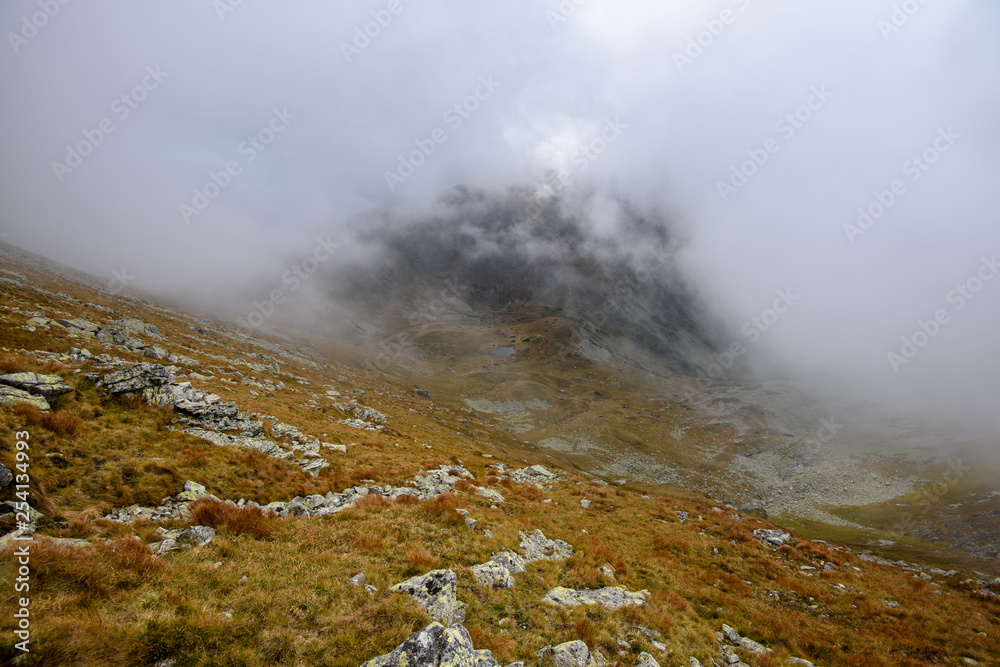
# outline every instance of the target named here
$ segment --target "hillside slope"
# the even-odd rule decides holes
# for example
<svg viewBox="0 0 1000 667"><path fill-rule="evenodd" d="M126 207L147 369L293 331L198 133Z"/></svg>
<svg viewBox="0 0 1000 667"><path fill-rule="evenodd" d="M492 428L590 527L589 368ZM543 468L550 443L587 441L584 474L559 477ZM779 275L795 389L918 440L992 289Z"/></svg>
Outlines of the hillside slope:
<svg viewBox="0 0 1000 667"><path fill-rule="evenodd" d="M13 512L3 516L1 655L15 665L357 665L392 652L421 630L457 664L543 664L585 645L589 663L685 665L722 663L848 665L996 664L1000 651L1000 582L991 562L938 551L921 563L900 562L837 543L790 535L752 511L738 510L700 493L729 463L721 448L750 448L769 435L767 421L741 404L729 415L723 386L674 375L671 400L650 401L670 369L601 354L613 343L581 337L578 322L526 301L498 320L471 313L404 324L362 345L330 340L311 330L258 335L133 296L115 294L88 278L4 246L0 288L0 338L5 406L0 411L0 461L16 476L18 432L28 432L30 526L19 526ZM16 549L30 544L31 653L16 649ZM640 451L692 428L698 431L687 447ZM16 502L15 485L7 483L2 500ZM399 653L375 664L402 664ZM690 453L719 447L710 458Z"/></svg>

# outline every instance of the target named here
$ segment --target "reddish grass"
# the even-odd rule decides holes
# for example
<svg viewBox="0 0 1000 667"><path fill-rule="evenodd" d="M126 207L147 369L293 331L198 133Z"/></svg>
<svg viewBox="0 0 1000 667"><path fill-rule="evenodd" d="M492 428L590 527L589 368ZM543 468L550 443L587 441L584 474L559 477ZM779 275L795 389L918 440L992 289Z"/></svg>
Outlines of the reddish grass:
<svg viewBox="0 0 1000 667"><path fill-rule="evenodd" d="M215 528L224 527L229 532L237 535L246 534L261 540L270 540L273 535L273 513L267 517L258 507L240 507L208 498L200 498L190 505L189 510L192 523L196 525L203 525Z"/></svg>
<svg viewBox="0 0 1000 667"><path fill-rule="evenodd" d="M15 409L15 414L23 420L29 426L40 426L58 435L67 436L75 435L82 423L82 419L75 413L65 409L54 413L45 413L34 406L21 403Z"/></svg>

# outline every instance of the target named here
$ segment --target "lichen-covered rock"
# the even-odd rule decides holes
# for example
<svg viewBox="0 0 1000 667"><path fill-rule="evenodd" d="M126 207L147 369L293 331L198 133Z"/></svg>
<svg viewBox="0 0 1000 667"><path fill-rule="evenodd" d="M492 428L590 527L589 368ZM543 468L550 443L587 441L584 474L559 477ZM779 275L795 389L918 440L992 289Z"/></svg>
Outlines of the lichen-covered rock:
<svg viewBox="0 0 1000 667"><path fill-rule="evenodd" d="M638 657L635 663L635 667L660 667L659 663L649 653L642 652Z"/></svg>
<svg viewBox="0 0 1000 667"><path fill-rule="evenodd" d="M41 396L34 395L24 390L4 385L0 385L0 405L13 406L22 403L32 405L41 410L49 410L50 407L47 401Z"/></svg>
<svg viewBox="0 0 1000 667"><path fill-rule="evenodd" d="M476 565L472 567L472 572L475 579L478 584L485 587L511 589L514 585L514 580L508 568L497 562L492 560L486 563Z"/></svg>
<svg viewBox="0 0 1000 667"><path fill-rule="evenodd" d="M162 338L162 334L155 325L149 324L138 319L130 317L126 317L118 320L115 324L118 328L126 332L138 335L143 335L158 338Z"/></svg>
<svg viewBox="0 0 1000 667"><path fill-rule="evenodd" d="M507 569L510 574L518 574L526 572L526 568L527 562L524 557L511 550L507 549L491 556L491 560L501 565Z"/></svg>
<svg viewBox="0 0 1000 667"><path fill-rule="evenodd" d="M537 529L528 533L519 532L521 540L520 547L527 563L531 563L542 560L557 561L569 559L573 556L572 546L561 540L548 540L541 531Z"/></svg>
<svg viewBox="0 0 1000 667"><path fill-rule="evenodd" d="M412 636L391 653L373 659L363 664L363 667L500 667L488 650L475 650L470 635L464 627L460 626L446 628L436 621Z"/></svg>
<svg viewBox="0 0 1000 667"><path fill-rule="evenodd" d="M75 388L65 383L56 375L42 375L30 372L23 372L0 376L0 384L18 388L43 397L49 399L73 392Z"/></svg>
<svg viewBox="0 0 1000 667"><path fill-rule="evenodd" d="M110 372L102 377L97 385L106 392L114 395L137 396L154 405L172 405L175 401L175 397L170 385L175 382L173 374L164 366L150 363L143 363L132 367Z"/></svg>
<svg viewBox="0 0 1000 667"><path fill-rule="evenodd" d="M621 587L609 587L600 589L582 590L576 590L557 586L543 597L542 601L561 606L598 605L611 610L616 610L629 606L645 606L649 591L631 592Z"/></svg>
<svg viewBox="0 0 1000 667"><path fill-rule="evenodd" d="M536 656L545 664L555 667L602 667L608 664L606 658L598 651L591 652L585 643L579 639L554 646L548 646L536 652Z"/></svg>
<svg viewBox="0 0 1000 667"><path fill-rule="evenodd" d="M449 626L455 624L463 622L465 618L466 605L457 599L456 583L457 579L455 573L450 570L435 570L423 575L418 576L392 586L390 590L410 595L424 608L431 617Z"/></svg>

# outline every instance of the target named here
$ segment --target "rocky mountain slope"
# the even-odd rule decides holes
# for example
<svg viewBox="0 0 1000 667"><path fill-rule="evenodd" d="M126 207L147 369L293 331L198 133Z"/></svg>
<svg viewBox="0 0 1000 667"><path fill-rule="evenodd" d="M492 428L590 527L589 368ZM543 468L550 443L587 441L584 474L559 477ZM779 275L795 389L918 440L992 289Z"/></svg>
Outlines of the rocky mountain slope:
<svg viewBox="0 0 1000 667"><path fill-rule="evenodd" d="M531 300L482 301L427 308L371 322L371 335L348 343L322 336L318 327L253 332L110 289L87 277L3 245L0 278L0 481L4 500L0 656L17 665L600 665L857 665L996 664L1000 651L1000 582L995 564L892 533L841 525L819 540L816 524L771 524L765 512L737 504L800 509L808 504L776 501L810 484L785 462L806 456L802 470L832 464L795 441L805 425L788 422L781 387L728 384L681 372L692 362L686 347L667 334L657 355L647 341L626 345L608 330L588 329L577 313ZM848 521L890 524L901 517L869 503L920 491L918 467L879 470L879 460L816 478L853 489L859 476L874 475ZM954 512L989 514L994 499L966 495L980 482L973 471L951 471L952 485L915 507L930 515L956 493L967 499ZM17 548L30 550L30 653L18 649ZM812 503L818 518L829 518L838 503ZM767 490L766 475L777 475L792 488Z"/></svg>

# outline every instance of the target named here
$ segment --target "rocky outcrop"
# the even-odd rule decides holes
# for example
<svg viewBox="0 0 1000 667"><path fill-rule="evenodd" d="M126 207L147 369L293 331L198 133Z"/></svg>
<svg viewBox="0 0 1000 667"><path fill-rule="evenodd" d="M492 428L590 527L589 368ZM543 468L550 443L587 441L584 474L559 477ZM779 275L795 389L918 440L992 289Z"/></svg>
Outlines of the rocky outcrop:
<svg viewBox="0 0 1000 667"><path fill-rule="evenodd" d="M528 533L523 532L519 533L521 539L520 546L526 562L530 563L542 560L556 561L565 560L573 556L572 546L561 540L548 540L541 531L537 529Z"/></svg>
<svg viewBox="0 0 1000 667"><path fill-rule="evenodd" d="M609 664L606 658L598 651L591 651L583 641L577 640L553 646L548 646L536 652L536 656L541 660L543 665L550 665L554 667L603 667Z"/></svg>
<svg viewBox="0 0 1000 667"><path fill-rule="evenodd" d="M153 405L170 405L176 400L170 385L175 382L174 375L165 367L157 364L143 363L138 365L108 373L98 379L97 384L98 388L108 394L129 397L138 397Z"/></svg>
<svg viewBox="0 0 1000 667"><path fill-rule="evenodd" d="M646 606L649 591L631 592L621 587L611 587L588 590L576 590L562 587L558 587L548 592L541 600L554 605L567 607L584 605L589 606L601 606L612 611L631 606Z"/></svg>
<svg viewBox="0 0 1000 667"><path fill-rule="evenodd" d="M73 387L63 382L58 375L44 375L28 372L0 375L0 384L20 389L35 395L39 395L48 400L74 391Z"/></svg>
<svg viewBox="0 0 1000 667"><path fill-rule="evenodd" d="M447 628L436 622L431 624L412 636L391 653L373 659L363 664L362 667L500 667L488 650L475 650L470 636L467 630L461 626Z"/></svg>
<svg viewBox="0 0 1000 667"><path fill-rule="evenodd" d="M781 530L765 529L757 529L752 532L756 538L765 544L775 547L779 547L784 545L791 540L791 535Z"/></svg>
<svg viewBox="0 0 1000 667"><path fill-rule="evenodd" d="M171 370L159 364L143 363L128 368L117 370L95 378L97 386L107 394L141 398L150 404L172 406L180 422L186 426L185 432L220 446L237 446L262 452L275 458L294 461L303 471L315 476L330 464L313 450L320 448L316 440L314 447L290 445L292 449L302 452L302 458L296 458L294 453L263 437L263 422L244 414L234 402L224 402L217 395L194 388L190 382L177 382Z"/></svg>
<svg viewBox="0 0 1000 667"><path fill-rule="evenodd" d="M151 543L149 547L155 555L163 555L171 551L176 551L184 547L205 546L215 537L215 529L207 526L191 526L187 528L169 530L158 528L159 534L163 537L163 541Z"/></svg>
<svg viewBox="0 0 1000 667"><path fill-rule="evenodd" d="M426 574L414 577L391 587L390 591L408 594L414 598L425 610L431 617L449 626L463 622L465 618L466 605L458 600L456 586L457 579L455 573L450 570L435 570Z"/></svg>
<svg viewBox="0 0 1000 667"><path fill-rule="evenodd" d="M50 409L49 403L41 396L34 395L24 390L4 385L0 385L0 405L11 406L15 406L19 404L27 404L46 411Z"/></svg>

